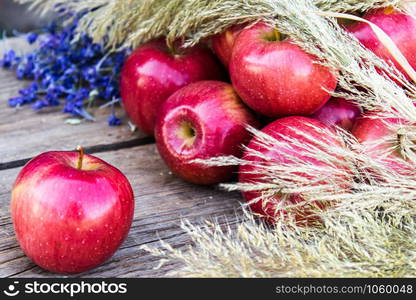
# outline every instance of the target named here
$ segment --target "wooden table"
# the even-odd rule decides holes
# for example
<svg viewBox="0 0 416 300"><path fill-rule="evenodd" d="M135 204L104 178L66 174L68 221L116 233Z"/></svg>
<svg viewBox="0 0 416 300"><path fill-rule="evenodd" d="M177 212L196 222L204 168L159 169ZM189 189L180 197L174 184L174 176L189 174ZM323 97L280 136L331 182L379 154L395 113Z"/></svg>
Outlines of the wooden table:
<svg viewBox="0 0 416 300"><path fill-rule="evenodd" d="M93 154L118 167L129 179L134 189L136 205L133 224L127 239L113 257L96 269L76 276L87 277L162 277L180 265L176 261L155 270L159 259L140 249L140 245L158 246L161 238L175 247L184 249L190 245L190 240L180 227L181 220L186 218L195 223L201 222L206 219L219 218L220 222L234 223L237 215L236 211L239 206L239 194L222 192L214 187L202 187L186 183L172 175L159 157L152 138L146 137L142 132L133 132L128 128L125 116L123 126L108 127L106 121L109 111L104 109L96 112L97 122L84 122L78 125L70 125L65 123L67 116L61 113L59 108L36 112L28 106L17 109L8 107L7 102L9 98L17 95L19 89L25 86L28 82L16 81L13 72L0 69L0 277L52 277L61 276L46 271L38 267L27 258L21 250L15 237L10 215L10 204L11 190L14 180L24 164L31 158L43 152L53 150L73 150L78 144L86 147L87 153ZM0 53L11 46L20 49L28 48L20 39L13 39L0 43Z"/></svg>

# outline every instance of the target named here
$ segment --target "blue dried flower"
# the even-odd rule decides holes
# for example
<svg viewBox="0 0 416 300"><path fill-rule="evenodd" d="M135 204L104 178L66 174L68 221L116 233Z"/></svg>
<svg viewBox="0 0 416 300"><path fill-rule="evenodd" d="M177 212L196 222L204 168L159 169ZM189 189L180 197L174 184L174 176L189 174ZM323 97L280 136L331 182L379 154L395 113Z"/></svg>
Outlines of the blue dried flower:
<svg viewBox="0 0 416 300"><path fill-rule="evenodd" d="M8 101L9 106L14 107L18 107L28 102L26 101L25 101L24 97L13 97L15 98L10 98Z"/></svg>
<svg viewBox="0 0 416 300"><path fill-rule="evenodd" d="M18 62L19 58L20 57L17 57L15 52L14 50L10 50L5 53L4 53L2 61L1 59L1 64L3 68L7 68L7 69L12 67Z"/></svg>
<svg viewBox="0 0 416 300"><path fill-rule="evenodd" d="M121 125L121 120L117 118L117 117L114 112L108 117L108 125L111 126L116 126Z"/></svg>
<svg viewBox="0 0 416 300"><path fill-rule="evenodd" d="M29 33L27 36L27 40L29 44L32 44L36 42L38 38L38 34L34 33Z"/></svg>
<svg viewBox="0 0 416 300"><path fill-rule="evenodd" d="M95 83L97 80L98 76L97 71L95 67L88 67L82 71L82 73L83 79L90 83Z"/></svg>

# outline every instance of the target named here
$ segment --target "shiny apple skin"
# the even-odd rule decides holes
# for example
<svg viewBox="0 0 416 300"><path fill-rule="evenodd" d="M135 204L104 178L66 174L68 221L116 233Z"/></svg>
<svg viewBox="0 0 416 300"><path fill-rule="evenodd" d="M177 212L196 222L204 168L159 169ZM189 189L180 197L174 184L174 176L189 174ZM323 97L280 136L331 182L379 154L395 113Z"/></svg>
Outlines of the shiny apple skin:
<svg viewBox="0 0 416 300"><path fill-rule="evenodd" d="M46 152L33 159L22 169L17 178L12 191L11 210L12 218L17 239L24 253L42 268L53 272L70 274L83 272L98 266L111 257L125 239L131 226L134 210L134 198L132 189L128 180L118 169L91 155L84 155L83 170L77 169L78 152Z"/></svg>
<svg viewBox="0 0 416 300"><path fill-rule="evenodd" d="M156 117L163 103L169 96L182 87L190 83L202 80L219 80L223 78L224 74L220 63L208 48L200 45L187 49L177 49L178 54L172 54L166 45L165 40L154 40L143 45L134 51L126 61L122 69L120 83L121 96L127 114L133 123L149 135L153 135Z"/></svg>
<svg viewBox="0 0 416 300"><path fill-rule="evenodd" d="M312 118L322 122L323 123L330 126L338 126L346 130L350 131L353 127L355 122L362 112L362 109L357 105L351 102L341 98L331 98L326 104L311 116Z"/></svg>
<svg viewBox="0 0 416 300"><path fill-rule="evenodd" d="M368 113L359 118L356 122L352 130L352 133L358 141L360 143L364 146L364 151L371 157L380 161L387 167L399 174L414 174L414 168L408 163L404 163L404 161L397 160L397 158L403 158L400 152L400 141L398 137L398 133L393 131L388 125L409 125L409 123L404 120L396 118L388 118L376 117L378 113ZM397 138L396 142L391 139L392 136ZM385 142L379 142L385 140Z"/></svg>
<svg viewBox="0 0 416 300"><path fill-rule="evenodd" d="M230 27L221 33L213 36L212 39L212 47L215 53L222 63L228 68L231 58L232 52L236 38L244 27L248 25L245 24L238 24Z"/></svg>
<svg viewBox="0 0 416 300"><path fill-rule="evenodd" d="M190 161L197 159L207 159L219 156L230 155L241 157L242 153L242 145L247 143L252 135L245 129L247 125L258 128L259 124L253 115L241 101L230 84L217 81L202 81L188 85L175 93L165 102L156 124L155 133L157 147L161 156L172 171L180 177L189 182L199 184L212 184L222 182L227 180L237 173L237 167L207 167ZM190 145L184 144L185 139L180 137L178 129L184 122L191 125L195 133L195 138Z"/></svg>
<svg viewBox="0 0 416 300"><path fill-rule="evenodd" d="M412 17L392 9L393 8L380 8L368 12L362 17L380 27L393 41L397 46L413 68L416 69L416 20ZM390 62L390 61L409 79L408 75L392 56L386 48L381 43L374 33L370 26L362 22L356 22L346 27L348 31L352 33L363 45L385 61Z"/></svg>
<svg viewBox="0 0 416 300"><path fill-rule="evenodd" d="M265 116L276 118L277 117L292 115L310 115L319 109L329 100L330 95L323 90L333 91L337 84L337 79L329 69L313 62L318 60L304 51L288 39L281 41L267 41L265 36L273 33L274 29L263 23L258 23L242 30L236 39L230 63L230 74L233 86L244 102L253 110Z"/></svg>
<svg viewBox="0 0 416 300"><path fill-rule="evenodd" d="M321 130L332 131L332 128L316 120L307 117L297 116L289 116L275 121L263 128L262 132L272 137L278 141L284 141L281 135L288 137L305 145L309 145L322 149L322 147L290 129L293 128L314 137L317 141L326 143L332 146L344 146L340 142L331 136L327 136L323 137ZM284 203L288 205L304 202L304 200L301 195L297 194L272 196L269 201L253 201L262 195L261 191L242 192L245 200L250 203L250 208L252 212L268 223L272 225L278 221L287 219L287 212L283 209L276 209L277 203ZM291 148L289 150L277 145L272 149L267 149L259 144L258 138L254 137L247 146L247 148L258 152L269 158L272 165L277 165L281 163L292 164L296 168L298 163L280 154L285 153L318 166L326 166L324 162L302 155L302 150L297 146L288 142L284 142ZM239 183L261 183L265 180L258 174L261 170L254 165L261 163L265 163L263 159L253 155L247 151L243 154L243 160L250 162L250 164L241 165L239 171ZM330 205L319 202L311 202L309 207L304 205L300 206L298 211L294 212L294 220L298 226L311 226L321 222L320 218L312 214L312 207L324 209ZM343 178L338 175L333 175L339 178L338 185L346 190L350 188L347 175ZM304 174L305 177L313 180L317 180L309 175ZM328 183L323 179L322 184ZM322 176L322 174L317 174L317 176ZM344 158L339 157L340 161ZM303 176L301 172L299 174Z"/></svg>

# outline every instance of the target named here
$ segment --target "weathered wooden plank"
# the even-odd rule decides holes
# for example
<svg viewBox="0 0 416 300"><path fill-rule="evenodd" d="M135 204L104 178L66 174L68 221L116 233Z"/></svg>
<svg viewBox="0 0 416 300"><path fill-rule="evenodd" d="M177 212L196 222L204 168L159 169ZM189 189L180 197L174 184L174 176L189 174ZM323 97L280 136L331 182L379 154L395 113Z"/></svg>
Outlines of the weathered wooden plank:
<svg viewBox="0 0 416 300"><path fill-rule="evenodd" d="M28 9L28 4L22 5L13 0L0 0L0 27L9 31L15 30L21 32L35 29L46 25L48 21L52 19L53 15L51 12L45 15L39 16L39 14L33 12L32 10Z"/></svg>
<svg viewBox="0 0 416 300"><path fill-rule="evenodd" d="M177 267L177 263L167 265L157 270L152 269L159 263L157 259L139 249L140 244L157 245L161 237L176 247L186 247L190 243L189 238L179 227L181 219L189 219L195 222L222 216L227 216L221 221L232 223L237 219L240 195L219 191L212 187L201 187L186 183L170 173L159 157L154 145L147 145L138 147L103 153L96 155L117 167L126 174L133 186L136 198L135 216L132 228L127 239L122 246L111 259L101 266L80 276L108 277L112 276L123 277L156 277L165 276L167 272ZM0 171L0 276L31 277L43 277L56 276L37 267L26 258L18 246L14 236L9 211L10 188L20 168Z"/></svg>
<svg viewBox="0 0 416 300"><path fill-rule="evenodd" d="M8 107L7 100L10 98L18 95L18 90L29 83L16 80L13 71L5 70L0 68L0 165L7 162L25 159L32 157L41 152L52 150L65 150L72 149L78 145L82 145L85 147L100 145L105 145L134 140L145 137L144 133L138 132L132 133L127 124L127 119L122 109L118 109L117 113L123 120L124 126L108 127L106 119L110 112L108 108L95 111L96 122L90 122L86 121L79 125L73 125L65 124L65 120L70 116L59 113L61 107L46 110L38 112L34 111L28 105L18 109ZM0 43L0 53L11 47L19 49L23 52L27 49L27 45L23 42L21 38L8 39Z"/></svg>

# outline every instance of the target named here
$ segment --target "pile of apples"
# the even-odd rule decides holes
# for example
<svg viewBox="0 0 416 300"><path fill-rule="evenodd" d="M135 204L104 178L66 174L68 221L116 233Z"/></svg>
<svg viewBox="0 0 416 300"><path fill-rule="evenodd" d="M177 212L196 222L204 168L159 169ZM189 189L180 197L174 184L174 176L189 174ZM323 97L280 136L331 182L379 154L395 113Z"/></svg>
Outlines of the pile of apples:
<svg viewBox="0 0 416 300"><path fill-rule="evenodd" d="M353 132L358 141L366 145L391 133L386 124L401 120L382 120L369 115L352 102L337 98L331 98L330 93L337 89L337 71L316 63L317 59L303 50L290 39L265 23L257 22L252 24L241 24L233 26L218 35L212 37L208 43L184 49L179 43L168 49L163 39L149 42L136 49L126 61L121 75L121 93L125 109L132 122L145 132L155 137L159 153L170 169L184 180L198 184L213 184L229 180L239 172L239 182L248 183L261 180L255 166L230 167L209 167L196 163L195 159L209 159L214 157L231 155L255 162L260 158L244 153L242 145L256 151L275 163L288 163L287 158L280 154L285 149L266 149L247 131L247 125L256 128L278 140L287 135L294 141L316 147L318 143L338 143L319 134L319 128L327 129L337 125ZM416 19L390 8L369 11L363 17L385 31L396 44L412 66L416 68ZM400 66L376 37L369 25L363 23L343 24L363 45L404 72ZM300 195L274 195L275 201L266 204L259 201L251 203L251 210L272 223L283 214L274 205L285 199L295 204L303 199ZM316 143L287 129L289 126L316 137ZM259 198L260 192L243 192L246 201ZM296 152L296 148L292 143L291 148ZM392 145L386 143L385 150Z"/></svg>

